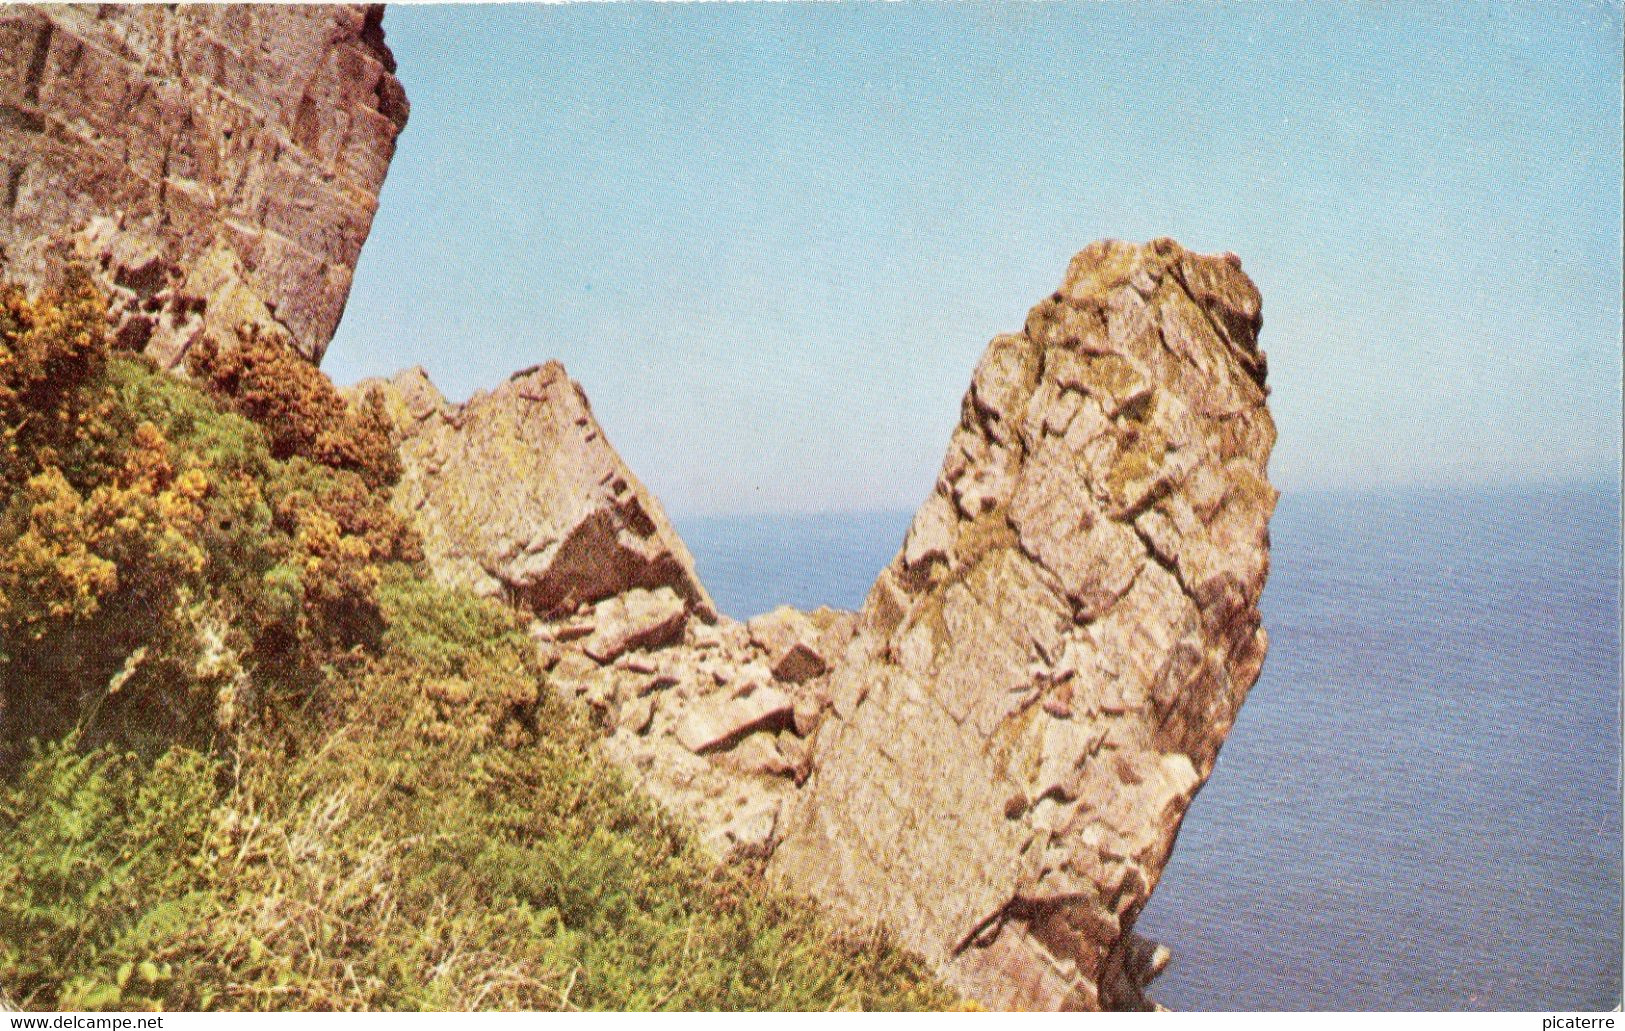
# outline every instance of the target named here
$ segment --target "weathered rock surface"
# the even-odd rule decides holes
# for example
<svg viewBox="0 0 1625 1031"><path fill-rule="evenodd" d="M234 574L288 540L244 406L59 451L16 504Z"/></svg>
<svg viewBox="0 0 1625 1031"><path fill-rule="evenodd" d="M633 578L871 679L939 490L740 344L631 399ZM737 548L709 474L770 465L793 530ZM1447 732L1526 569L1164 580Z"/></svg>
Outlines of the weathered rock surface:
<svg viewBox="0 0 1625 1031"><path fill-rule="evenodd" d="M604 730L603 750L649 795L694 822L718 856L766 858L773 877L861 923L882 922L968 996L997 1008L1146 1008L1144 985L1168 963L1168 951L1135 935L1134 925L1165 865L1180 823L1261 667L1267 643L1257 608L1268 566L1268 521L1277 496L1264 474L1275 433L1265 403L1259 295L1234 258L1194 255L1165 240L1146 245L1097 243L1074 258L1061 290L1032 310L1023 333L995 338L976 371L936 487L859 614L781 608L742 623L717 615L664 513L607 444L581 391L555 362L525 371L462 405L448 405L420 369L354 388L379 394L396 428L405 471L393 501L419 528L436 575L529 608L536 647L553 688L580 700Z"/></svg>
<svg viewBox="0 0 1625 1031"><path fill-rule="evenodd" d="M604 750L650 797L693 821L718 857L764 857L770 852L808 774L811 755L807 740L828 704L822 676L794 682L776 679L768 664L769 654L754 642L747 626L722 616L712 624L690 619L679 640L641 645L601 663L585 651L582 631L605 606L601 605L592 613L539 622L532 629L552 686L578 698L592 710L605 730ZM822 634L827 642L852 629L852 620L828 609L804 617L829 624Z"/></svg>
<svg viewBox="0 0 1625 1031"><path fill-rule="evenodd" d="M64 250L89 261L110 293L120 342L173 366L205 330L228 346L239 326L283 340L313 361L319 361L342 315L356 264L408 106L381 28L382 6L182 5L0 6L0 261L9 277L38 286Z"/></svg>
<svg viewBox="0 0 1625 1031"><path fill-rule="evenodd" d="M1267 644L1257 607L1268 567L1268 522L1277 496L1264 475L1275 432L1267 409L1259 295L1234 258L1200 256L1161 239L1145 246L1099 242L1076 256L1059 291L1031 311L1023 333L995 338L976 371L936 487L865 603L853 641L827 681L833 708L817 732L806 795L787 813L769 869L779 880L860 921L886 923L909 946L937 963L949 982L989 1006L1027 1009L1145 1007L1142 986L1168 958L1131 931L1169 856L1179 826L1260 670Z"/></svg>
<svg viewBox="0 0 1625 1031"><path fill-rule="evenodd" d="M478 393L463 405L448 405L421 369L410 369L389 380L367 380L353 388L356 396L379 393L397 432L404 472L392 500L422 533L426 558L438 578L488 596L502 596L543 617L559 617L640 588L644 594L614 602L585 631L606 660L650 641L637 636L648 631L667 639L681 633L681 618L673 620L672 597L680 601L675 613L692 612L707 620L715 617L715 607L694 573L692 558L660 507L607 443L584 395L557 362L518 372L494 391Z"/></svg>
<svg viewBox="0 0 1625 1031"><path fill-rule="evenodd" d="M686 613L684 601L669 586L652 591L638 587L599 602L594 608L594 630L583 643L583 651L597 662L606 663L633 649L670 643L681 635Z"/></svg>
<svg viewBox="0 0 1625 1031"><path fill-rule="evenodd" d="M748 733L775 725L787 726L792 722L793 704L787 695L771 687L747 681L739 690L724 694L715 692L701 704L691 708L676 729L677 739L689 750L698 754L709 752L739 741ZM746 766L758 766L757 762L745 762Z"/></svg>
<svg viewBox="0 0 1625 1031"><path fill-rule="evenodd" d="M800 683L827 673L852 635L854 625L850 614L824 608L807 615L787 606L782 606L770 612L753 618L746 623L752 643L766 654L775 678L791 683Z"/></svg>
<svg viewBox="0 0 1625 1031"><path fill-rule="evenodd" d="M516 603L534 614L531 633L552 687L585 705L605 732L604 750L649 795L696 824L718 857L767 855L811 763L808 740L828 711L827 671L851 640L856 617L825 608L806 614L783 608L746 625L719 615L694 571L692 558L659 506L607 443L583 393L557 362L518 372L502 385L461 405L449 405L420 368L351 387L351 397L378 396L397 437L404 472L391 501L421 532L428 563L438 579Z"/></svg>

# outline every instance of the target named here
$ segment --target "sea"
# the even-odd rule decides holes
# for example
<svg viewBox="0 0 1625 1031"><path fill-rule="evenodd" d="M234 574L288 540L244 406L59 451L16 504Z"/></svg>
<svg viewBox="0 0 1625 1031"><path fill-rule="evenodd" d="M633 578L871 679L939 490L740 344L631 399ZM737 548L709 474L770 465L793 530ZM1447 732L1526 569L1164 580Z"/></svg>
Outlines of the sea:
<svg viewBox="0 0 1625 1031"><path fill-rule="evenodd" d="M1271 639L1268 659L1208 782L1188 813L1164 877L1138 923L1141 933L1172 948L1174 961L1151 990L1157 1001L1179 1010L1561 1010L1613 1008L1622 1002L1620 489L1609 484L1467 490L1425 489L1285 493L1272 523L1272 569L1261 607ZM902 541L911 512L679 519L701 576L724 612L741 619L781 604L856 608Z"/></svg>

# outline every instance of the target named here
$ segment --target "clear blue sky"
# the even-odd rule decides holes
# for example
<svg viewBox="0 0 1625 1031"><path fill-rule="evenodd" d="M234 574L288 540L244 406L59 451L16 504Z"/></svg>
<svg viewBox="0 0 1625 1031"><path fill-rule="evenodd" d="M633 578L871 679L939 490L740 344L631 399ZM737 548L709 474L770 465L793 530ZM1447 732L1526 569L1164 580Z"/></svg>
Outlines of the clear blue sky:
<svg viewBox="0 0 1625 1031"><path fill-rule="evenodd" d="M343 323L323 365L341 383L419 363L454 400L535 362L557 357L584 386L611 442L675 514L913 507L928 493L973 366L989 337L1022 326L1026 309L1058 285L1069 256L1095 238L1172 236L1196 250L1235 250L1262 290L1279 440L1271 474L1284 489L1395 483L1460 484L1616 478L1621 424L1621 4L1429 4L1148 3L391 6L384 24L412 105Z"/></svg>

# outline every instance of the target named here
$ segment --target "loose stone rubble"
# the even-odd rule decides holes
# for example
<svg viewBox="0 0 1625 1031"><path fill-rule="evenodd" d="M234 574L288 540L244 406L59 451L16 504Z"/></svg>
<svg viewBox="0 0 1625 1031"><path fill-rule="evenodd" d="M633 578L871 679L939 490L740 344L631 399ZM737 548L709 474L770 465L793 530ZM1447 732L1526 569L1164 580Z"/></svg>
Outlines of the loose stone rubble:
<svg viewBox="0 0 1625 1031"><path fill-rule="evenodd" d="M641 789L700 826L709 846L721 857L765 857L779 836L786 816L810 770L809 736L815 733L828 707L827 675L806 675L804 665L792 670L800 679L787 679L774 673L775 652L756 643L747 625L722 616L711 623L691 617L678 640L609 657L595 657L582 645L592 637L576 637L580 621L593 618L584 611L582 616L534 624L533 631L553 686L584 701L607 734L602 746L609 757L627 770ZM791 650L827 668L852 631L851 619L828 618L828 627L808 645L798 641Z"/></svg>

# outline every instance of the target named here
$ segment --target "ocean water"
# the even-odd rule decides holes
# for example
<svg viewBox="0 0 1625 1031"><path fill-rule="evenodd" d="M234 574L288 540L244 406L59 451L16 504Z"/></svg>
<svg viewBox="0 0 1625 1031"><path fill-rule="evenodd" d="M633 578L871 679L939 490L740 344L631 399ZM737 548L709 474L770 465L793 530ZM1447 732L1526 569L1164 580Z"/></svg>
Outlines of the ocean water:
<svg viewBox="0 0 1625 1031"><path fill-rule="evenodd" d="M1172 947L1175 959L1152 993L1174 1009L1556 1010L1613 1007L1621 1000L1621 694L1619 493L1612 485L1508 490L1287 494L1272 524L1272 572L1262 606L1272 642L1267 662L1208 783L1190 810L1163 879L1140 922L1141 932ZM903 537L909 512L855 516L689 520L679 524L721 609L740 618L779 605L856 607Z"/></svg>
<svg viewBox="0 0 1625 1031"><path fill-rule="evenodd" d="M742 620L786 604L805 610L823 605L854 610L861 606L874 580L898 551L913 515L908 511L775 516L717 517L673 521L693 554L699 576L722 612Z"/></svg>

